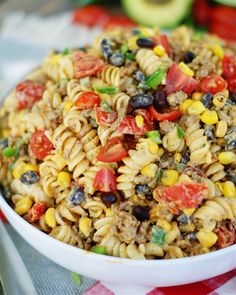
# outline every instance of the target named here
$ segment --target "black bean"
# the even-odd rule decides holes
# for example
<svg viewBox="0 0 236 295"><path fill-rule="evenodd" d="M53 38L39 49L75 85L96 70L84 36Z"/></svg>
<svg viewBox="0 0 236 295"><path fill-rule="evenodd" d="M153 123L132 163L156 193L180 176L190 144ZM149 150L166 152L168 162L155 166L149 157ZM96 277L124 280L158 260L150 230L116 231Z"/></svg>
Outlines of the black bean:
<svg viewBox="0 0 236 295"><path fill-rule="evenodd" d="M186 233L185 238L186 238L191 241L196 240L196 234L193 232L191 232L187 234Z"/></svg>
<svg viewBox="0 0 236 295"><path fill-rule="evenodd" d="M236 184L236 169L232 168L231 168L226 171L226 175L228 180L234 182L232 183Z"/></svg>
<svg viewBox="0 0 236 295"><path fill-rule="evenodd" d="M153 96L146 94L138 94L130 98L129 102L130 106L134 109L145 108L150 107L152 104L154 99Z"/></svg>
<svg viewBox="0 0 236 295"><path fill-rule="evenodd" d="M206 108L209 108L210 105L212 100L213 96L211 93L208 93L204 94L201 100L201 101Z"/></svg>
<svg viewBox="0 0 236 295"><path fill-rule="evenodd" d="M206 135L208 140L213 140L215 139L214 132L214 127L211 125L207 125L205 128L204 134Z"/></svg>
<svg viewBox="0 0 236 295"><path fill-rule="evenodd" d="M184 62L187 63L191 63L196 56L193 52L189 51L185 53L184 56Z"/></svg>
<svg viewBox="0 0 236 295"><path fill-rule="evenodd" d="M28 171L24 173L20 176L20 181L25 184L28 185L34 184L38 182L40 179L40 178L37 172L35 171Z"/></svg>
<svg viewBox="0 0 236 295"><path fill-rule="evenodd" d="M233 139L233 140L228 141L228 142L225 147L226 150L230 151L234 149L236 149L236 140Z"/></svg>
<svg viewBox="0 0 236 295"><path fill-rule="evenodd" d="M167 100L167 96L165 92L166 91L161 90L159 91L157 91L154 96L154 108L158 111L168 107L169 105Z"/></svg>
<svg viewBox="0 0 236 295"><path fill-rule="evenodd" d="M177 219L177 220L180 224L184 224L184 225L188 224L188 218L185 214L181 214Z"/></svg>
<svg viewBox="0 0 236 295"><path fill-rule="evenodd" d="M146 184L139 184L135 186L135 189L137 194L146 195L151 195L151 191L150 187Z"/></svg>
<svg viewBox="0 0 236 295"><path fill-rule="evenodd" d="M102 51L102 53L105 59L109 59L110 57L113 53L112 45L111 45L107 39L103 39L101 43Z"/></svg>
<svg viewBox="0 0 236 295"><path fill-rule="evenodd" d="M85 195L84 190L78 187L74 188L71 192L69 196L69 201L73 206L80 205L84 200L85 202Z"/></svg>
<svg viewBox="0 0 236 295"><path fill-rule="evenodd" d="M187 164L189 162L190 158L190 153L187 151L186 151L181 160L180 163L185 164Z"/></svg>
<svg viewBox="0 0 236 295"><path fill-rule="evenodd" d="M144 207L139 205L136 205L133 209L133 215L140 221L144 221L149 219L149 208L148 206Z"/></svg>
<svg viewBox="0 0 236 295"><path fill-rule="evenodd" d="M8 139L7 138L2 140L1 140L0 144L0 148L3 149L7 147L8 147Z"/></svg>
<svg viewBox="0 0 236 295"><path fill-rule="evenodd" d="M123 65L125 60L124 54L116 52L117 53L113 53L109 58L109 63L115 66L119 67Z"/></svg>
<svg viewBox="0 0 236 295"><path fill-rule="evenodd" d="M148 48L153 48L155 44L154 41L148 38L141 38L137 39L137 42L136 42L139 47Z"/></svg>
<svg viewBox="0 0 236 295"><path fill-rule="evenodd" d="M101 193L101 199L104 204L108 207L109 207L113 204L117 202L117 195L111 192L105 192Z"/></svg>
<svg viewBox="0 0 236 295"><path fill-rule="evenodd" d="M142 71L138 70L134 72L133 76L135 80L139 83L140 83L146 79L145 75Z"/></svg>

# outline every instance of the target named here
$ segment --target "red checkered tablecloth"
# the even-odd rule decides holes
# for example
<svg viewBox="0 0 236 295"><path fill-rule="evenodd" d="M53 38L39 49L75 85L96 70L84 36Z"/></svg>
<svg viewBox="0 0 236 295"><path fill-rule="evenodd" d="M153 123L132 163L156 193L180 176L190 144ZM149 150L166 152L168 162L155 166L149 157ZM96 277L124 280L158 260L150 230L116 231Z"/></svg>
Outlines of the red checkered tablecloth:
<svg viewBox="0 0 236 295"><path fill-rule="evenodd" d="M180 286L170 287L152 288L135 286L122 284L105 283L101 282L97 283L88 290L84 295L236 295L236 269L229 272L210 279L195 283Z"/></svg>

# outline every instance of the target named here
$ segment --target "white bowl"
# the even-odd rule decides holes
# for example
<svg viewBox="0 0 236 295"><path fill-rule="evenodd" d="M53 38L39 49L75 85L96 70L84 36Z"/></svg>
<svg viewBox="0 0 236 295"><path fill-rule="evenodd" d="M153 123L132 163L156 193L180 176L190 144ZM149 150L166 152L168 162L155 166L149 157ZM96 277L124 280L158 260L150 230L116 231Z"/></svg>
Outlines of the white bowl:
<svg viewBox="0 0 236 295"><path fill-rule="evenodd" d="M236 245L231 246L221 250L202 255L178 259L160 260L133 260L95 254L63 243L45 234L28 223L15 212L7 203L0 194L0 207L15 230L30 244L41 253L56 263L70 270L95 279L104 281L128 283L145 286L170 286L186 284L210 278L231 270L236 267Z"/></svg>

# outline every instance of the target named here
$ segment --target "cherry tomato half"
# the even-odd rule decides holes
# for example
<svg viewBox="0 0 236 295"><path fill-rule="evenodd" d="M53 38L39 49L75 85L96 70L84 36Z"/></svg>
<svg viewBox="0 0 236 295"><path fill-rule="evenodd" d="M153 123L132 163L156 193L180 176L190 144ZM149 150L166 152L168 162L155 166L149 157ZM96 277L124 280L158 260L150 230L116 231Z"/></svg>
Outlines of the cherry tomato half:
<svg viewBox="0 0 236 295"><path fill-rule="evenodd" d="M50 151L54 149L54 147L52 143L50 141L45 134L45 130L37 130L32 136L30 140L30 147L33 153L36 157L37 158L41 160L45 158L50 152Z"/></svg>
<svg viewBox="0 0 236 295"><path fill-rule="evenodd" d="M167 120L169 121L173 121L177 119L181 116L181 112L178 110L174 110L167 113L163 113L163 114L157 112L153 106L150 107L150 112L153 118L154 119L158 121L163 121Z"/></svg>
<svg viewBox="0 0 236 295"><path fill-rule="evenodd" d="M222 61L222 65L223 73L224 77L228 78L232 76L236 75L236 57L232 55L225 55Z"/></svg>
<svg viewBox="0 0 236 295"><path fill-rule="evenodd" d="M167 93L168 95L179 91L181 90L187 94L189 94L196 90L198 86L198 82L193 78L183 73L176 63L174 63L170 68L167 74L166 79L166 85Z"/></svg>
<svg viewBox="0 0 236 295"><path fill-rule="evenodd" d="M129 29L133 28L137 26L137 24L128 17L127 16L119 15L112 15L108 21L104 26L104 29L109 30L119 27L127 28Z"/></svg>
<svg viewBox="0 0 236 295"><path fill-rule="evenodd" d="M117 185L116 178L112 170L110 169L105 168L100 170L96 173L95 179L93 184L94 188L102 192L113 192L117 191Z"/></svg>
<svg viewBox="0 0 236 295"><path fill-rule="evenodd" d="M101 150L97 156L97 160L104 162L116 162L121 160L129 154L123 145L122 142L119 138L115 137L113 138L111 138Z"/></svg>
<svg viewBox="0 0 236 295"><path fill-rule="evenodd" d="M151 127L149 123L149 122L144 121L144 123L142 127L138 127L135 120L135 117L131 116L132 115L127 115L120 124L118 128L118 131L120 131L124 134L145 135L144 134L148 131L149 131Z"/></svg>
<svg viewBox="0 0 236 295"><path fill-rule="evenodd" d="M118 116L117 112L113 111L112 110L108 112L101 109L102 108L97 107L96 109L95 107L95 117L98 124L99 125L103 127L107 127L111 125L114 121L115 122L118 117Z"/></svg>
<svg viewBox="0 0 236 295"><path fill-rule="evenodd" d="M109 21L111 17L109 13L103 6L97 5L93 4L95 5L90 5L86 6L76 9L73 13L73 17L72 21L77 24L80 24L85 25L90 27L97 26L104 26Z"/></svg>
<svg viewBox="0 0 236 295"><path fill-rule="evenodd" d="M213 95L226 89L227 87L227 82L220 76L216 74L211 74L211 75L204 77L200 82L200 87L203 93L210 93Z"/></svg>
<svg viewBox="0 0 236 295"><path fill-rule="evenodd" d="M104 61L102 59L86 54L81 54L80 52L78 59L78 54L74 54L74 78L78 79L89 76L92 76L96 74L101 71L104 65Z"/></svg>
<svg viewBox="0 0 236 295"><path fill-rule="evenodd" d="M47 205L46 201L41 203L37 203L33 205L33 206L26 215L25 218L28 222L32 223L39 220L40 218L44 213L46 209Z"/></svg>
<svg viewBox="0 0 236 295"><path fill-rule="evenodd" d="M29 80L25 80L27 81L20 82L16 87L16 95L18 108L19 110L28 108L32 107L34 103L38 101L42 98L45 88L42 84Z"/></svg>
<svg viewBox="0 0 236 295"><path fill-rule="evenodd" d="M76 106L80 109L86 109L93 108L95 106L99 105L101 101L100 97L96 93L89 91L87 91L82 93L75 103Z"/></svg>
<svg viewBox="0 0 236 295"><path fill-rule="evenodd" d="M228 86L228 90L232 93L236 93L236 73L235 75L228 78L227 80Z"/></svg>

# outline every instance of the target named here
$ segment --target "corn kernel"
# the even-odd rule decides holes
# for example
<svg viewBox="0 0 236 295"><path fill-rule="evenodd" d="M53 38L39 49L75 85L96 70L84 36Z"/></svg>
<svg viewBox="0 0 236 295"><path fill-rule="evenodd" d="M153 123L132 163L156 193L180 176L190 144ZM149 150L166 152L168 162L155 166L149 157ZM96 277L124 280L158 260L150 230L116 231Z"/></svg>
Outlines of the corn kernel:
<svg viewBox="0 0 236 295"><path fill-rule="evenodd" d="M140 27L139 29L142 35L143 35L148 38L153 36L154 34L154 30L152 28L144 27Z"/></svg>
<svg viewBox="0 0 236 295"><path fill-rule="evenodd" d="M207 232L203 230L199 230L201 231L197 232L196 237L202 246L203 245L205 247L210 248L216 243L218 238L216 234L212 232Z"/></svg>
<svg viewBox="0 0 236 295"><path fill-rule="evenodd" d="M23 198L16 203L15 207L15 211L20 215L22 215L28 212L32 206L33 205L33 201L28 197L25 197Z"/></svg>
<svg viewBox="0 0 236 295"><path fill-rule="evenodd" d="M192 77L194 76L194 72L183 62L180 62L178 65L182 72L188 76Z"/></svg>
<svg viewBox="0 0 236 295"><path fill-rule="evenodd" d="M16 164L12 172L14 178L16 179L20 178L21 175L25 172L25 168L26 164L25 162L20 162L17 166Z"/></svg>
<svg viewBox="0 0 236 295"><path fill-rule="evenodd" d="M24 168L24 172L31 171L39 171L39 167L37 165L29 164L31 163L26 163Z"/></svg>
<svg viewBox="0 0 236 295"><path fill-rule="evenodd" d="M59 172L57 179L57 181L58 185L62 187L62 188L66 188L70 186L71 182L71 175L67 172L61 171L63 172Z"/></svg>
<svg viewBox="0 0 236 295"><path fill-rule="evenodd" d="M236 154L235 156L234 152L221 152L220 154L219 152L218 159L220 163L225 165L233 163L236 161Z"/></svg>
<svg viewBox="0 0 236 295"><path fill-rule="evenodd" d="M129 39L128 40L128 48L132 51L138 49L138 46L136 42L137 42L137 37L135 36Z"/></svg>
<svg viewBox="0 0 236 295"><path fill-rule="evenodd" d="M163 148L159 148L157 154L160 158L164 153L165 152Z"/></svg>
<svg viewBox="0 0 236 295"><path fill-rule="evenodd" d="M179 174L178 171L169 169L166 170L165 169L163 175L161 179L161 183L166 186L170 186L176 184L179 178Z"/></svg>
<svg viewBox="0 0 236 295"><path fill-rule="evenodd" d="M216 137L224 137L227 131L227 125L226 121L220 120L222 121L219 121L216 125L216 129L215 133Z"/></svg>
<svg viewBox="0 0 236 295"><path fill-rule="evenodd" d="M73 102L67 101L66 103L65 101L64 108L65 112L68 112L73 105Z"/></svg>
<svg viewBox="0 0 236 295"><path fill-rule="evenodd" d="M218 116L216 112L217 111L211 111L207 109L201 114L201 121L206 124L216 124L218 121Z"/></svg>
<svg viewBox="0 0 236 295"><path fill-rule="evenodd" d="M46 224L52 228L54 228L56 226L55 211L56 211L55 208L51 208L53 207L49 208L48 208L45 214L45 220Z"/></svg>
<svg viewBox="0 0 236 295"><path fill-rule="evenodd" d="M10 129L6 128L5 127L2 131L3 138L8 138L10 133Z"/></svg>
<svg viewBox="0 0 236 295"><path fill-rule="evenodd" d="M224 55L224 51L222 47L218 44L214 44L214 45L209 46L209 48L214 54L216 56L220 59L223 59Z"/></svg>
<svg viewBox="0 0 236 295"><path fill-rule="evenodd" d="M64 55L60 54L54 54L51 56L50 63L53 64L57 64L62 57Z"/></svg>
<svg viewBox="0 0 236 295"><path fill-rule="evenodd" d="M175 162L179 163L181 161L182 155L178 152L174 154L174 158Z"/></svg>
<svg viewBox="0 0 236 295"><path fill-rule="evenodd" d="M155 224L158 226L162 228L167 232L168 232L170 231L172 226L171 225L171 224L164 219L158 219L157 223Z"/></svg>
<svg viewBox="0 0 236 295"><path fill-rule="evenodd" d="M187 208L189 209L184 209L183 211L185 215L190 216L194 213L195 209L196 208Z"/></svg>
<svg viewBox="0 0 236 295"><path fill-rule="evenodd" d="M179 109L182 114L187 114L188 109L194 101L191 99L187 99L185 100L180 104Z"/></svg>
<svg viewBox="0 0 236 295"><path fill-rule="evenodd" d="M151 164L144 166L140 171L141 174L144 175L149 176L147 177L153 178L155 176L157 169L158 168L156 164L151 163Z"/></svg>
<svg viewBox="0 0 236 295"><path fill-rule="evenodd" d="M164 47L160 45L156 45L158 46L155 46L153 50L156 55L161 57L165 55L166 53Z"/></svg>
<svg viewBox="0 0 236 295"><path fill-rule="evenodd" d="M205 109L205 107L202 102L198 101L196 101L192 103L188 108L188 114L193 115L200 115Z"/></svg>
<svg viewBox="0 0 236 295"><path fill-rule="evenodd" d="M135 121L137 125L139 128L143 127L144 122L144 118L140 115L136 115L135 117Z"/></svg>
<svg viewBox="0 0 236 295"><path fill-rule="evenodd" d="M203 93L199 92L195 92L192 94L192 98L194 101L198 101L201 100L201 99L203 95Z"/></svg>
<svg viewBox="0 0 236 295"><path fill-rule="evenodd" d="M230 198L235 198L236 196L236 189L234 183L230 181L225 181L227 182L223 183L223 193L225 197Z"/></svg>
<svg viewBox="0 0 236 295"><path fill-rule="evenodd" d="M79 222L79 228L80 232L82 232L87 238L92 230L92 221L91 219L87 217L84 217L80 219Z"/></svg>
<svg viewBox="0 0 236 295"><path fill-rule="evenodd" d="M151 154L157 154L158 150L158 145L152 138L148 138L147 140L148 144L148 149Z"/></svg>

